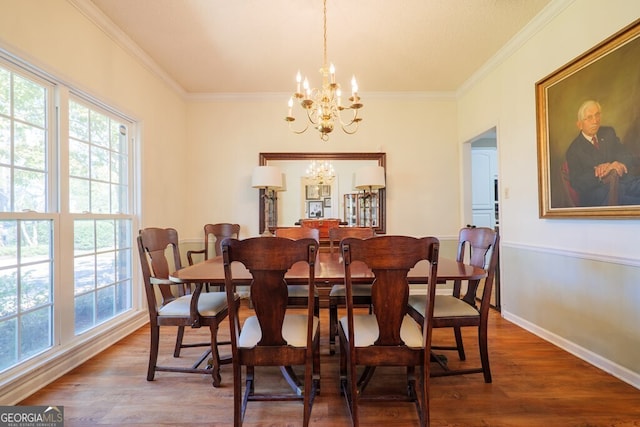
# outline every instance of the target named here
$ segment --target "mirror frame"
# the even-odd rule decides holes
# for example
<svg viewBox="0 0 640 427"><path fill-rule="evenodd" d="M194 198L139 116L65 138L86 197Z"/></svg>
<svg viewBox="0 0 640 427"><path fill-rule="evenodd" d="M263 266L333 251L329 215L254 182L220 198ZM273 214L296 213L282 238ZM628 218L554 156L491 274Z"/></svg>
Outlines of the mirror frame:
<svg viewBox="0 0 640 427"><path fill-rule="evenodd" d="M294 161L299 160L303 161L320 160L374 160L385 169L385 177L386 175L386 153L382 152L372 153L373 152L356 153L352 152L346 153L327 152L319 153L309 153L295 152L287 153L281 152L269 153L263 152L259 154L259 166L266 166L270 160L290 160ZM379 217L378 226L374 230L376 234L386 234L386 185L385 188L378 190L379 202ZM264 189L259 190L259 233L264 233Z"/></svg>

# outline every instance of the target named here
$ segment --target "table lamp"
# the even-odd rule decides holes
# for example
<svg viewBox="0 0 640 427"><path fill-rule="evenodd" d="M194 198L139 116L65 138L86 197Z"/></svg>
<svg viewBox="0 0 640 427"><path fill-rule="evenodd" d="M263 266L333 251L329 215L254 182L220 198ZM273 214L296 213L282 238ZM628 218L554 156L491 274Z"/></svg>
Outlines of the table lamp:
<svg viewBox="0 0 640 427"><path fill-rule="evenodd" d="M355 188L363 191L363 198L366 202L365 205L363 222L366 227L367 225L367 210L371 211L371 198L375 191L385 187L386 184L385 179L385 168L378 165L372 165L363 167L357 170L355 176Z"/></svg>
<svg viewBox="0 0 640 427"><path fill-rule="evenodd" d="M275 166L257 166L254 170L252 176L252 187L264 190L263 196L264 200L264 229L262 236L267 237L272 235L269 229L270 215L269 203L274 202L275 200L275 191L282 187L283 180L282 178L282 174L279 168Z"/></svg>

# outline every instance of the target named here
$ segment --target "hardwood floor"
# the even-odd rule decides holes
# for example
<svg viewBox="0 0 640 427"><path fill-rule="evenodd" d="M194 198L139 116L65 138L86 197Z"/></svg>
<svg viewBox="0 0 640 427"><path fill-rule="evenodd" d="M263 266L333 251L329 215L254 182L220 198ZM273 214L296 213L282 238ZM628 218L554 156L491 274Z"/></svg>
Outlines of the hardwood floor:
<svg viewBox="0 0 640 427"><path fill-rule="evenodd" d="M494 312L490 319L490 350L493 384L485 384L481 374L433 378L431 382L431 426L640 426L640 391L510 323ZM209 376L158 372L153 382L146 382L149 339L148 327L144 327L22 402L21 405L64 405L65 426L233 426L231 373L229 364L222 367L222 387L214 389ZM312 426L349 426L350 422L343 398L339 395L337 382L339 355L328 355L327 310L322 308L322 391L315 401L312 413ZM244 426L301 426L302 410L300 402L249 402ZM417 425L416 409L409 403L361 405L362 426L394 426ZM403 388L403 372L391 368L386 371L378 370L367 392L373 393L378 386ZM287 387L278 371L257 370L256 387ZM171 359L175 328L162 328L163 339L160 351L161 358ZM468 365L478 363L476 337L471 331L464 334ZM186 349L180 361L188 365L200 352L195 349ZM435 336L437 342L452 341L452 334L445 330L437 330ZM187 331L187 336L207 337L207 329ZM448 357L451 364L460 363L452 352ZM221 337L228 336L228 329L224 326L220 332ZM241 313L246 314L249 310L244 306Z"/></svg>

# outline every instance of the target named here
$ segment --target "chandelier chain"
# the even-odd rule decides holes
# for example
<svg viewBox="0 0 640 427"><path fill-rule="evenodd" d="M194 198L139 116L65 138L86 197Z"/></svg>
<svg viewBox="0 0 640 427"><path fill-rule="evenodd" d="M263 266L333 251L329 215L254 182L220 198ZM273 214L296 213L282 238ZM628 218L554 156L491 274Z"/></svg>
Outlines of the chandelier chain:
<svg viewBox="0 0 640 427"><path fill-rule="evenodd" d="M323 67L326 68L327 66L327 17L326 0L324 0L323 5L323 18L324 16L323 27L324 31L323 36Z"/></svg>

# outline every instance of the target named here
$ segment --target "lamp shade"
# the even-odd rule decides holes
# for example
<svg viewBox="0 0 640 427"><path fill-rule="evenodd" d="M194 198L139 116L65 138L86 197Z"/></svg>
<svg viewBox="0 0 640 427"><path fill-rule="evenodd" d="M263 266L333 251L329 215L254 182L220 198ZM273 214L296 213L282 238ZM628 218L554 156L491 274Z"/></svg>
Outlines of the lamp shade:
<svg viewBox="0 0 640 427"><path fill-rule="evenodd" d="M366 166L357 170L355 176L355 188L362 190L367 189L376 190L385 187L385 171L384 167L375 165L377 166Z"/></svg>
<svg viewBox="0 0 640 427"><path fill-rule="evenodd" d="M279 168L275 166L257 166L254 170L252 176L252 187L257 188L270 188L274 189L282 187L282 174Z"/></svg>

